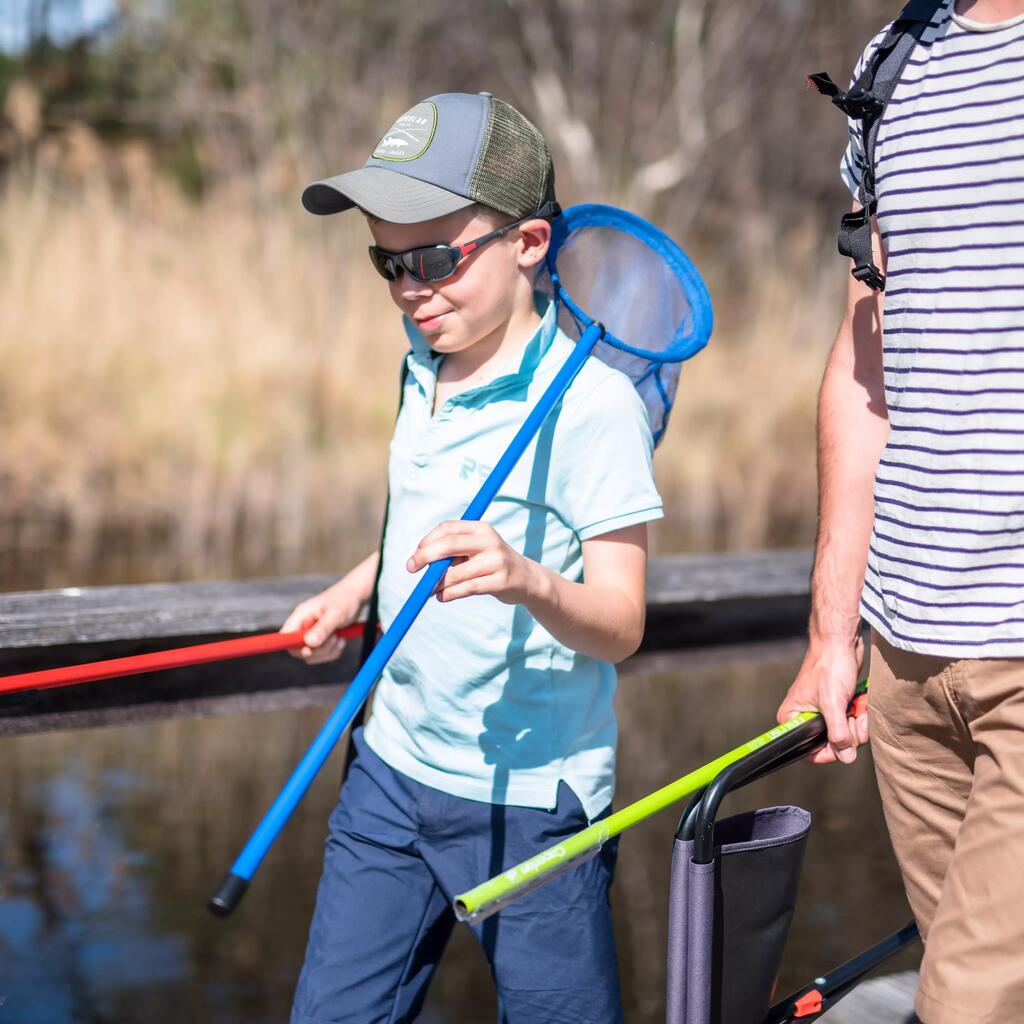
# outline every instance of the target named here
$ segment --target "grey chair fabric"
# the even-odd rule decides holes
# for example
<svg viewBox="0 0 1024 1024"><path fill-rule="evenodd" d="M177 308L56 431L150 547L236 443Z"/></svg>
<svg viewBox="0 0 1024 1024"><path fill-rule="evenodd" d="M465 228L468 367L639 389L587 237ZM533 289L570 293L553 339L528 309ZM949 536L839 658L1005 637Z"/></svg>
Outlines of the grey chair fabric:
<svg viewBox="0 0 1024 1024"><path fill-rule="evenodd" d="M667 976L667 1024L760 1024L769 1007L795 905L796 893L811 817L808 811L790 805L749 811L722 820L715 825L715 859L707 865L692 862L693 844L676 838L673 852L671 881Z"/></svg>

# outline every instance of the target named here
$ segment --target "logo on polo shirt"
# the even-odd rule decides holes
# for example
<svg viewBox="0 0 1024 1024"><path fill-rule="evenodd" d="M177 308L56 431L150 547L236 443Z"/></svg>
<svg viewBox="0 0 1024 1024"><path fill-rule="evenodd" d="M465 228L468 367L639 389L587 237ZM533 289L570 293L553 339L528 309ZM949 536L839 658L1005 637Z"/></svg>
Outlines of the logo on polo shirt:
<svg viewBox="0 0 1024 1024"><path fill-rule="evenodd" d="M490 475L493 466L482 463L468 456L465 456L460 470L460 478L465 480L475 476L485 479Z"/></svg>
<svg viewBox="0 0 1024 1024"><path fill-rule="evenodd" d="M437 123L437 108L432 101L423 101L399 117L380 140L372 153L372 158L396 162L415 160L424 154L429 147L435 134Z"/></svg>

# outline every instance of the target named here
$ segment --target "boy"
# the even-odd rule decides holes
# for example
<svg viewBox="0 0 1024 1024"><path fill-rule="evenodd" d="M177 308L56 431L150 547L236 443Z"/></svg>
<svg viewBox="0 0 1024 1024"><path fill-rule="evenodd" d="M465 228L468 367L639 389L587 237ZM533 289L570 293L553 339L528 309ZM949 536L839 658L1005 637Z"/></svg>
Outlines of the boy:
<svg viewBox="0 0 1024 1024"><path fill-rule="evenodd" d="M389 453L390 513L383 545L327 591L297 606L282 629L309 624L301 656L314 663L341 653L332 631L355 620L370 593L380 557L380 618L386 629L427 563L454 556L453 564L383 673L366 728L353 733L356 756L330 821L324 868L291 1023L413 1021L455 921L449 907L454 894L608 814L614 785L614 663L637 650L645 615L646 523L663 513L653 479L651 431L641 399L623 373L589 359L478 524L456 521L574 344L557 328L555 306L533 288L549 246L554 204L553 167L542 135L518 111L485 93L438 95L416 105L390 128L362 169L309 185L302 198L307 209L322 215L359 207L375 240L370 254L401 312L410 343L403 403ZM614 848L476 928L499 992L501 1020L516 1024L622 1020L608 897Z"/></svg>

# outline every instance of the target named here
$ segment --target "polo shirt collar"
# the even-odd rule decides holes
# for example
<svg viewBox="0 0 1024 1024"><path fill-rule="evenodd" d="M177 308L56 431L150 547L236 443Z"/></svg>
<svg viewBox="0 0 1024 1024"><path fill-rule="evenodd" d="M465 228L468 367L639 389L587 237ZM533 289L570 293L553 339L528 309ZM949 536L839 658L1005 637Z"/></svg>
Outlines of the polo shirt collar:
<svg viewBox="0 0 1024 1024"><path fill-rule="evenodd" d="M482 404L513 386L521 386L531 380L550 348L558 329L557 305L549 295L539 291L534 293L535 305L542 318L535 332L524 348L517 370L503 374L484 384L461 392L452 399L453 404L472 405ZM441 360L440 355L431 349L423 334L411 319L403 315L403 325L412 350L409 360L410 369L428 397L432 398L436 382L436 374Z"/></svg>

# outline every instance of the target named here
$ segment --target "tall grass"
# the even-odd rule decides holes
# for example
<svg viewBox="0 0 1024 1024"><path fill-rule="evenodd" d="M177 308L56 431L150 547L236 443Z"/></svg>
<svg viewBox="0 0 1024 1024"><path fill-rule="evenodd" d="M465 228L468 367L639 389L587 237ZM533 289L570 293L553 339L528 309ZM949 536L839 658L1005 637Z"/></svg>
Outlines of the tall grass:
<svg viewBox="0 0 1024 1024"><path fill-rule="evenodd" d="M397 314L364 256L365 230L359 217L311 218L298 206L226 194L199 206L118 195L99 185L71 194L36 178L12 185L0 197L0 586L6 588L342 570L375 543L400 358L405 346ZM840 267L828 275L835 290L809 295L774 270L751 281L712 280L718 326L710 348L684 369L679 405L655 464L668 515L654 532L661 550L743 548L809 542L814 519L813 427L815 390L837 314Z"/></svg>

